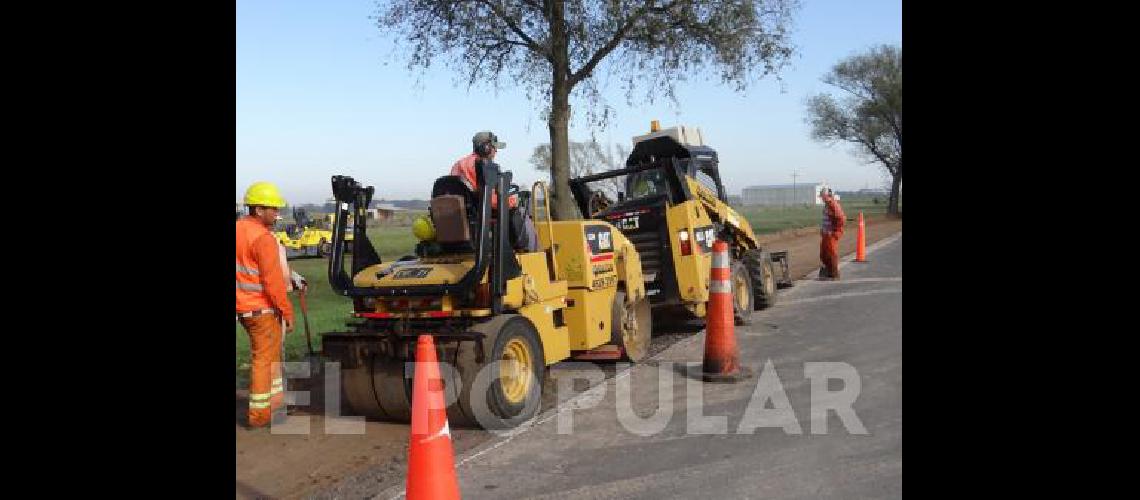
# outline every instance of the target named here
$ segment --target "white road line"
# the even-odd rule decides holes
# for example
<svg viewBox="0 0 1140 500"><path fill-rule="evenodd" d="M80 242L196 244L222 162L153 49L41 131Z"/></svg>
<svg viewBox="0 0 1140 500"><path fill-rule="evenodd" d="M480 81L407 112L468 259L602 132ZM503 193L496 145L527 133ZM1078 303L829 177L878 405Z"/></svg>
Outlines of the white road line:
<svg viewBox="0 0 1140 500"><path fill-rule="evenodd" d="M785 306L802 304L850 297L887 294L902 293L902 288L892 288L888 289L873 290L853 292L845 292L834 294L788 301L784 301L780 305Z"/></svg>
<svg viewBox="0 0 1140 500"><path fill-rule="evenodd" d="M867 277L869 278L864 278L842 279L838 281L830 282L825 282L831 285L839 285L849 283L866 283L889 282L902 282L902 277Z"/></svg>

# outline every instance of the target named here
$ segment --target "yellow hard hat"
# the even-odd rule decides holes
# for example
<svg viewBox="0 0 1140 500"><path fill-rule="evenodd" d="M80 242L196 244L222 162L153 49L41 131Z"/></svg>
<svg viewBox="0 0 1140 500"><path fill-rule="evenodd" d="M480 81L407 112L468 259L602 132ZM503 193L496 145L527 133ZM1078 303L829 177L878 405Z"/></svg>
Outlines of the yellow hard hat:
<svg viewBox="0 0 1140 500"><path fill-rule="evenodd" d="M413 233L420 241L429 241L435 239L435 230L432 221L427 216L420 216L413 223Z"/></svg>
<svg viewBox="0 0 1140 500"><path fill-rule="evenodd" d="M262 181L251 184L245 193L244 202L247 206L265 206L279 208L283 208L286 204L285 200L280 194L276 186L269 182Z"/></svg>

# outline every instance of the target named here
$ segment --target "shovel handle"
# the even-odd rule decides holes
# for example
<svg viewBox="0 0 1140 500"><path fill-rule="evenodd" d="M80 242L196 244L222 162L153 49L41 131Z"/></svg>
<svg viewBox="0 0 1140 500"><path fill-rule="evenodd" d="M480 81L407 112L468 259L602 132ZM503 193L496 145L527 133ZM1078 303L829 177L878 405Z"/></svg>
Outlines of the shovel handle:
<svg viewBox="0 0 1140 500"><path fill-rule="evenodd" d="M305 331L306 340L309 356L313 355L314 353L311 341L311 337L308 317L306 297L306 288L301 288L299 291L299 299Z"/></svg>

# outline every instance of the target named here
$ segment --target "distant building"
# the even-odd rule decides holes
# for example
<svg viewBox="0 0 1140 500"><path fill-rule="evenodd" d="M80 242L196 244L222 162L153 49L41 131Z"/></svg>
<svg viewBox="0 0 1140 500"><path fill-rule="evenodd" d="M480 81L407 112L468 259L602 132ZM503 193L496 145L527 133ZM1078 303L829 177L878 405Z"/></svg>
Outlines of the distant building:
<svg viewBox="0 0 1140 500"><path fill-rule="evenodd" d="M367 209L368 218L380 221L388 221L395 215L407 211L407 209L395 206L391 204L383 203L378 203L372 208Z"/></svg>
<svg viewBox="0 0 1140 500"><path fill-rule="evenodd" d="M743 189L741 197L744 206L780 206L803 205L821 205L822 201L819 194L824 184L818 183L805 182L805 183L786 184L748 187Z"/></svg>

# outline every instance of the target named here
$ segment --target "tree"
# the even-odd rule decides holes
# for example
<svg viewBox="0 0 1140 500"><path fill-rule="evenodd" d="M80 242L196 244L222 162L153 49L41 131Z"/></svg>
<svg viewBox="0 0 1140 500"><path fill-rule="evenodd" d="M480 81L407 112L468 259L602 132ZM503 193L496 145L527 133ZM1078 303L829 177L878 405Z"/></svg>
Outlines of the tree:
<svg viewBox="0 0 1140 500"><path fill-rule="evenodd" d="M901 47L882 45L841 61L823 78L824 82L845 91L847 95L840 101L827 94L820 94L810 97L807 102L808 120L812 127L812 138L823 142L832 143L841 141L855 144L858 152L870 162L881 164L891 178L891 189L888 204L888 213L897 214L902 178L902 92Z"/></svg>
<svg viewBox="0 0 1140 500"><path fill-rule="evenodd" d="M579 177L622 167L629 150L617 144L612 150L603 147L597 141L583 142L569 141L569 177ZM544 143L535 147L529 161L537 170L547 172L551 170L551 143Z"/></svg>
<svg viewBox="0 0 1140 500"><path fill-rule="evenodd" d="M411 47L407 54L409 69L427 69L437 57L445 58L445 64L461 72L469 88L477 83L490 84L497 90L504 80L512 87L522 88L530 99L544 102L543 116L548 125L551 148L551 172L555 218L564 218L575 212L568 182L571 161L568 134L571 95L587 103L586 120L592 125L605 125L611 110L602 100L596 74L602 70L619 78L631 104L638 82L646 83L645 99L652 101L659 91L675 101L674 86L689 74L714 75L742 91L753 77L779 73L792 53L788 32L797 0L390 0L377 17L378 26Z"/></svg>
<svg viewBox="0 0 1140 500"><path fill-rule="evenodd" d="M630 150L618 144L610 148L604 148L596 141L583 142L569 141L569 178L574 178L590 175L604 171L622 168ZM547 172L551 170L551 147L549 143L544 143L535 147L529 161L537 170ZM616 198L616 193L622 189L622 177L598 181L596 185L592 184L591 189L603 189L612 198ZM578 214L577 208L572 206L570 214Z"/></svg>

